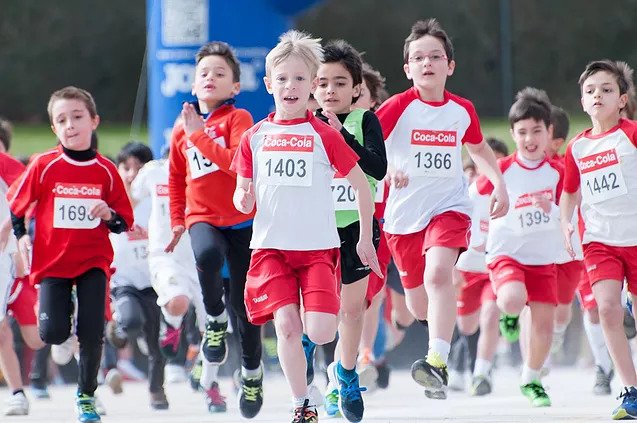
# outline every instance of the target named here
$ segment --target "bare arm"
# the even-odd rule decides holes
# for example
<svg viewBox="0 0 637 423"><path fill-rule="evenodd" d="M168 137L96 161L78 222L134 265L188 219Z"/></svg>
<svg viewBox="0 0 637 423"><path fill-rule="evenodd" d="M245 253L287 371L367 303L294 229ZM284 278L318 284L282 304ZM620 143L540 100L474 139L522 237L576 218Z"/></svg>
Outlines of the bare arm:
<svg viewBox="0 0 637 423"><path fill-rule="evenodd" d="M560 198L560 222L566 249L573 259L575 255L571 241L574 230L572 223L572 219L575 208L581 201L581 192L579 188L576 192L570 193L563 191Z"/></svg>
<svg viewBox="0 0 637 423"><path fill-rule="evenodd" d="M484 140L478 144L473 144L469 143L465 144L471 157L480 170L489 180L493 184L494 188L491 198L490 205L490 212L491 218L498 218L507 214L509 207L509 201L505 183L503 178L495 156L489 145Z"/></svg>
<svg viewBox="0 0 637 423"><path fill-rule="evenodd" d="M233 196L233 202L237 210L245 214L251 213L254 208L256 200L253 187L252 178L247 178L237 175L237 182L235 192Z"/></svg>

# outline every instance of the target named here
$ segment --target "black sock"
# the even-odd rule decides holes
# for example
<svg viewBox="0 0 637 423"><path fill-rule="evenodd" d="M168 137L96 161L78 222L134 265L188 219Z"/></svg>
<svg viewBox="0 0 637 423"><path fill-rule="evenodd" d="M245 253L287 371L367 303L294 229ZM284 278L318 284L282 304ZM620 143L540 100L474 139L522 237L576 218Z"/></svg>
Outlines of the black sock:
<svg viewBox="0 0 637 423"><path fill-rule="evenodd" d="M22 389L18 389L12 392L14 393L11 395L16 395L20 393L22 393L24 396L24 390Z"/></svg>
<svg viewBox="0 0 637 423"><path fill-rule="evenodd" d="M424 320L418 320L418 322L420 322L424 327L428 327L428 322L425 318Z"/></svg>

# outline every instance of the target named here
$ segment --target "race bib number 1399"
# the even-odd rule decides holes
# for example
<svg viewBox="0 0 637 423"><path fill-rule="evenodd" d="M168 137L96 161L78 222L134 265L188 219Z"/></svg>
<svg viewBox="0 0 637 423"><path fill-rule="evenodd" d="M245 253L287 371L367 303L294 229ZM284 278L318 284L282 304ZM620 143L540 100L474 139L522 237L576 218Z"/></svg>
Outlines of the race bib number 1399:
<svg viewBox="0 0 637 423"><path fill-rule="evenodd" d="M53 228L74 229L92 229L97 227L100 223L100 219L96 217L91 217L89 213L91 209L101 198L101 185L87 184L57 183L53 191L54 197Z"/></svg>

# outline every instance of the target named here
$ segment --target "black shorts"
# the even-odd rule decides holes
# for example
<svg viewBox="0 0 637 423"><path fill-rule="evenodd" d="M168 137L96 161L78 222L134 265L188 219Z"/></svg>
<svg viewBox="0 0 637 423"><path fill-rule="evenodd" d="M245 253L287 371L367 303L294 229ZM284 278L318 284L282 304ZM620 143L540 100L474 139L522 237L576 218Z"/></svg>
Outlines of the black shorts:
<svg viewBox="0 0 637 423"><path fill-rule="evenodd" d="M350 284L362 279L371 273L370 267L362 264L356 250L356 247L359 240L360 228L360 222L357 221L343 228L337 228L341 242L340 253L341 280L343 284ZM376 219L373 218L372 241L375 248L377 251L380 241L381 234L379 225Z"/></svg>

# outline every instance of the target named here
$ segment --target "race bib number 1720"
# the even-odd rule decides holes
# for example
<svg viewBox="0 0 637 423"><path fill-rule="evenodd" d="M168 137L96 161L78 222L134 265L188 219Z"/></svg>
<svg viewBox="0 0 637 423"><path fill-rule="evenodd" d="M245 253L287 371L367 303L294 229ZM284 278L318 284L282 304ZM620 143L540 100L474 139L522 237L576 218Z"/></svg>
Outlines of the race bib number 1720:
<svg viewBox="0 0 637 423"><path fill-rule="evenodd" d="M100 223L100 219L96 217L91 217L89 213L92 207L101 200L101 185L89 184L57 183L53 191L54 198L53 223L53 228L74 229L92 229L97 227Z"/></svg>

